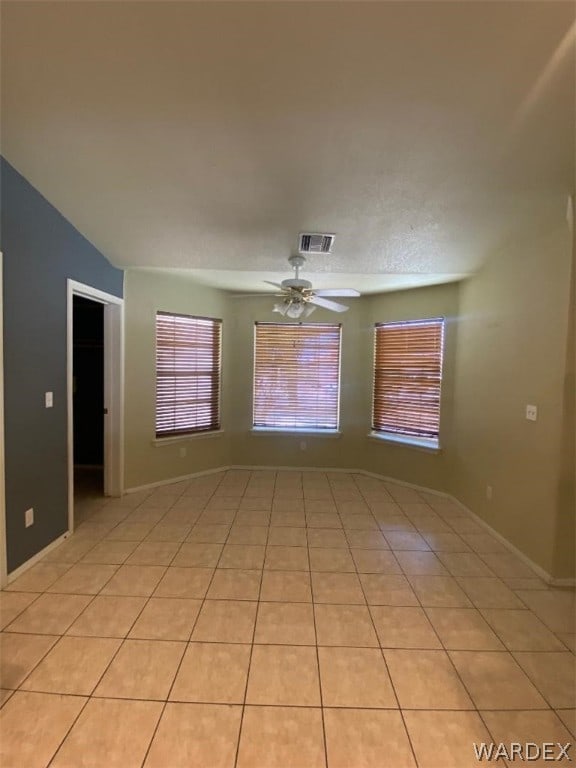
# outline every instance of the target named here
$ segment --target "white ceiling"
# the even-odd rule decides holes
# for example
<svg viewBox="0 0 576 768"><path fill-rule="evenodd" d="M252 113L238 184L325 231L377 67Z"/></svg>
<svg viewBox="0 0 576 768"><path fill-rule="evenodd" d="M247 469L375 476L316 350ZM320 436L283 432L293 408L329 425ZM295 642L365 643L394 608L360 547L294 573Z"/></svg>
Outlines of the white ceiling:
<svg viewBox="0 0 576 768"><path fill-rule="evenodd" d="M190 270L200 282L236 290L261 290L264 278L275 281L289 276L288 255L295 251L299 231L337 233L333 254L310 256L303 276L324 287L350 286L366 293L454 280L476 271L493 247L520 231L544 225L551 211L566 210L566 197L574 188L574 73L575 5L571 2L370 2L205 2L12 2L2 7L2 151L5 157L117 266Z"/></svg>

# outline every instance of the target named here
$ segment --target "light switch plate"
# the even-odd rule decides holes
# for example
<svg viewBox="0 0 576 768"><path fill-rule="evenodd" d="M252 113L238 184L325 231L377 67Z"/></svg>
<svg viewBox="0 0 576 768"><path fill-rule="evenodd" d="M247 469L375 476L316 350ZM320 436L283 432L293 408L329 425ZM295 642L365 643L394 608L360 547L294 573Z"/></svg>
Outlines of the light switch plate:
<svg viewBox="0 0 576 768"><path fill-rule="evenodd" d="M46 392L45 395L45 407L48 408L52 408L53 406L53 392Z"/></svg>
<svg viewBox="0 0 576 768"><path fill-rule="evenodd" d="M526 408L526 418L527 420L536 421L537 419L537 406L535 405L527 405Z"/></svg>

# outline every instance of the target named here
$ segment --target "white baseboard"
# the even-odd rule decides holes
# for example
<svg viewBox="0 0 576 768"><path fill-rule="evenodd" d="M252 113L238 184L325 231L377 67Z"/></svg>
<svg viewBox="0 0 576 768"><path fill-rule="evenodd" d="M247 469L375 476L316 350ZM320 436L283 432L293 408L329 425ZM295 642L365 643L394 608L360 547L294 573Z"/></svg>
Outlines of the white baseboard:
<svg viewBox="0 0 576 768"><path fill-rule="evenodd" d="M448 493L412 483L365 470L352 470L357 473L358 473L381 480L385 482L389 482L418 491L420 491L453 501L453 497Z"/></svg>
<svg viewBox="0 0 576 768"><path fill-rule="evenodd" d="M264 465L260 466L250 465L232 465L225 469L253 471L301 471L331 473L336 473L359 474L377 479L385 482L389 482L419 491L426 492L444 498L452 500L452 496L448 493L432 489L412 483L358 468L324 467L312 467L276 466L272 467Z"/></svg>
<svg viewBox="0 0 576 768"><path fill-rule="evenodd" d="M321 467L291 466L279 466L259 465L232 465L228 468L232 470L251 471L284 471L301 472L305 471L309 472L330 473L359 473L361 470L347 468Z"/></svg>
<svg viewBox="0 0 576 768"><path fill-rule="evenodd" d="M124 494L129 494L145 490L152 490L156 488L181 482L194 479L200 477L227 471L236 467L231 466L221 466L223 467L214 468L184 475L179 476L168 479L158 481L151 483L124 489Z"/></svg>
<svg viewBox="0 0 576 768"><path fill-rule="evenodd" d="M576 586L576 578L556 579L543 568L536 563L501 534L488 523L471 510L462 502L454 496L449 497L478 524L482 527L525 564L535 572L535 575L551 586L564 587L572 587Z"/></svg>
<svg viewBox="0 0 576 768"><path fill-rule="evenodd" d="M555 587L559 588L576 589L576 578L551 578L549 585Z"/></svg>
<svg viewBox="0 0 576 768"><path fill-rule="evenodd" d="M9 584L40 561L43 557L53 550L69 537L69 532L66 532L48 545L17 568L9 573L7 576L7 583Z"/></svg>
<svg viewBox="0 0 576 768"><path fill-rule="evenodd" d="M557 587L572 588L576 587L576 578L555 578L532 560L483 519L473 512L456 497L449 493L433 489L366 470L355 468L307 467L256 465L230 465L202 471L127 489L124 493L129 493L156 488L161 486L193 479L203 476L231 470L260 471L308 471L313 472L359 474L392 483L447 499L455 503L473 520L493 536L532 570L536 576L551 586Z"/></svg>

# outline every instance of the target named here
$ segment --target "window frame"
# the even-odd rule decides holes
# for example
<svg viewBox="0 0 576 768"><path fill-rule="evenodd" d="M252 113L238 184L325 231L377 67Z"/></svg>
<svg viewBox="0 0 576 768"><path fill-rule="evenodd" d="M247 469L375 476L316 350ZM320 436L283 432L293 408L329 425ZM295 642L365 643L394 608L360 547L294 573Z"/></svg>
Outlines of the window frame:
<svg viewBox="0 0 576 768"><path fill-rule="evenodd" d="M221 318L193 315L162 310L156 310L155 315L155 442L171 442L182 439L214 435L222 431L222 334L223 323ZM209 371L200 372L198 367L190 368L187 372L190 377L206 375L215 380L215 391L209 401L212 417L206 426L195 427L187 426L181 428L159 429L159 383L162 377L162 372L159 366L159 317L179 318L189 321L199 321L210 324L212 335L216 334L216 342L211 345L211 366ZM174 410L185 404L174 394ZM197 396L191 403L197 408L202 400ZM175 428L178 423L178 417L175 413L173 421ZM164 371L165 378L170 378L170 371ZM187 348L193 350L196 344L190 344Z"/></svg>
<svg viewBox="0 0 576 768"><path fill-rule="evenodd" d="M342 360L342 323L297 323L265 322L255 321L254 325L253 348L253 380L252 403L252 433L256 434L303 435L307 434L328 437L337 437L340 433L341 372ZM296 328L313 329L325 328L332 332L337 331L338 336L337 347L338 360L337 365L336 380L337 390L333 414L334 418L331 426L324 427L311 424L298 425L294 424L263 423L265 420L257 415L257 387L258 365L258 329L263 327L274 327L281 332L285 328L287 333L297 333ZM281 370L281 366L277 366L277 370Z"/></svg>
<svg viewBox="0 0 576 768"><path fill-rule="evenodd" d="M371 429L369 436L383 441L404 445L434 452L440 451L441 422L442 406L442 387L444 379L445 337L446 318L441 316L436 317L408 320L379 322L374 324L373 355L373 375L372 398ZM378 362L379 354L379 340L378 329L389 327L407 327L428 326L432 324L440 329L440 336L438 356L438 368L439 376L437 386L437 422L435 435L420 435L400 430L396 431L382 428L377 425L377 391L379 386L385 387L384 382L379 382ZM384 377L383 371L379 376Z"/></svg>

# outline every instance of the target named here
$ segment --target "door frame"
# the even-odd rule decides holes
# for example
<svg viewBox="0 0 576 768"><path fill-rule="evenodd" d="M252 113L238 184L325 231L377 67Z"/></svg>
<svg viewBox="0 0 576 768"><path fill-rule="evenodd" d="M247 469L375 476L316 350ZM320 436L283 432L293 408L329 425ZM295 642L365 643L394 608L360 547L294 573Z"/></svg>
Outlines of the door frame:
<svg viewBox="0 0 576 768"><path fill-rule="evenodd" d="M105 408L104 425L104 496L121 496L124 489L124 300L88 285L69 279L67 283L67 405L68 427L67 431L68 473L68 529L71 534L74 529L74 496L73 387L73 297L80 296L104 304L104 404Z"/></svg>
<svg viewBox="0 0 576 768"><path fill-rule="evenodd" d="M5 465L4 442L4 378L3 355L3 255L0 250L0 588L4 587L7 583L8 578L7 571L7 545L6 522L5 491Z"/></svg>

